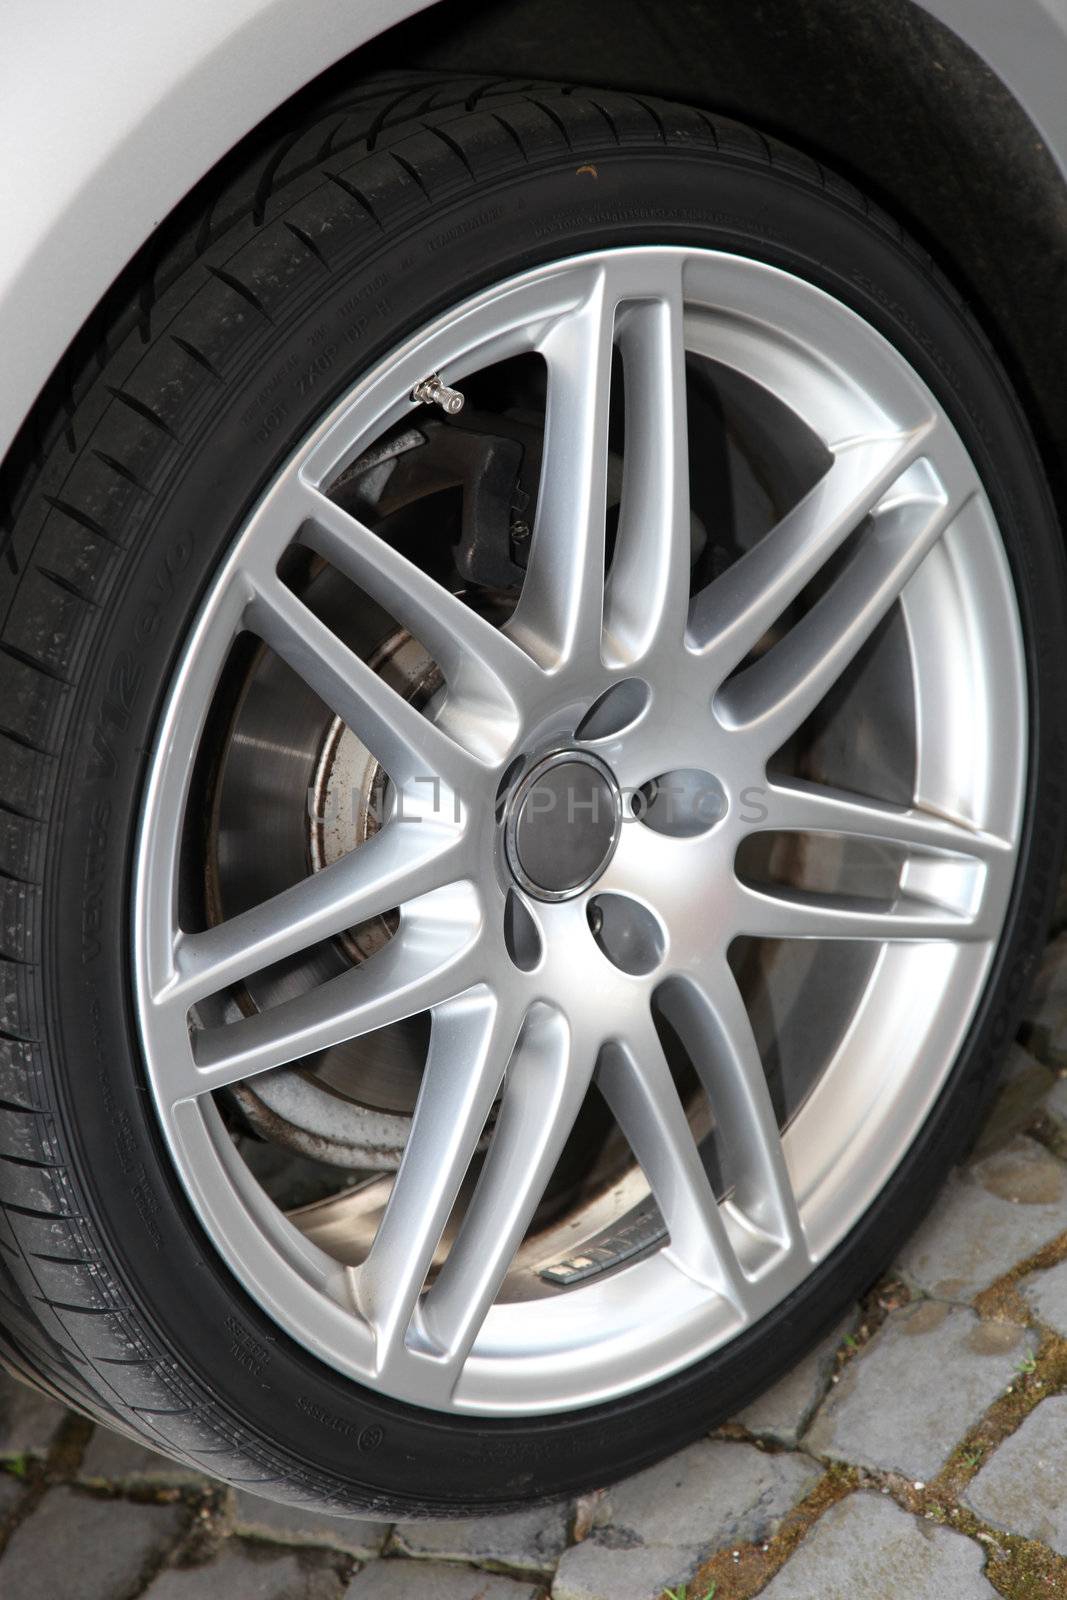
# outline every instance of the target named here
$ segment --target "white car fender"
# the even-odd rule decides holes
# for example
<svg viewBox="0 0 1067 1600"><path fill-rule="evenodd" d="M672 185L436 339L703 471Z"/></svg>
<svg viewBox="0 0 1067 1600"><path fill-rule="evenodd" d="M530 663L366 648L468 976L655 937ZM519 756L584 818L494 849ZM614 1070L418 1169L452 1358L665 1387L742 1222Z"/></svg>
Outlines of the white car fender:
<svg viewBox="0 0 1067 1600"><path fill-rule="evenodd" d="M252 128L310 80L391 26L427 7L431 0L150 0L4 0L0 28L0 458L74 335L132 256L195 183ZM981 55L1018 99L1067 178L1067 0L924 0L927 9Z"/></svg>

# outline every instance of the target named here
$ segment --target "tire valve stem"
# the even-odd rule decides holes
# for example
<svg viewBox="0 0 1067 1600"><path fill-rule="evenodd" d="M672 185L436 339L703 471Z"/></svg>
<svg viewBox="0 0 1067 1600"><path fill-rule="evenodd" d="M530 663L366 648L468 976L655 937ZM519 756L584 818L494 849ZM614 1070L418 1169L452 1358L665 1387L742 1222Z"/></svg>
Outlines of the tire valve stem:
<svg viewBox="0 0 1067 1600"><path fill-rule="evenodd" d="M411 398L415 403L438 405L447 415L455 416L464 408L465 398L461 392L444 384L439 374L435 372L417 383L411 392Z"/></svg>

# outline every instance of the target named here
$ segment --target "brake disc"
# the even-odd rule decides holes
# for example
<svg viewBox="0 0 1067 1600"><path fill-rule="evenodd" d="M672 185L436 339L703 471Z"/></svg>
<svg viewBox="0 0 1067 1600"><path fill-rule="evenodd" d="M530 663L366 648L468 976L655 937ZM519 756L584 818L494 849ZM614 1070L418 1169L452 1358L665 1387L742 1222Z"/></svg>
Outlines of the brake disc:
<svg viewBox="0 0 1067 1600"><path fill-rule="evenodd" d="M284 889L311 870L320 871L364 844L381 825L393 803L388 775L359 739L323 706L278 658L262 652L254 662L237 704L216 781L209 844L208 904L211 921L220 921ZM233 1092L244 1118L256 1133L301 1155L349 1169L393 1170L399 1165L419 1087L428 1037L427 1019L416 1017L266 1074ZM440 686L440 673L424 648L325 568L312 578L305 596L388 683L416 705L424 705ZM372 957L389 941L397 925L397 914L386 912L293 960L278 964L246 981L235 1001L246 1014L272 1006Z"/></svg>

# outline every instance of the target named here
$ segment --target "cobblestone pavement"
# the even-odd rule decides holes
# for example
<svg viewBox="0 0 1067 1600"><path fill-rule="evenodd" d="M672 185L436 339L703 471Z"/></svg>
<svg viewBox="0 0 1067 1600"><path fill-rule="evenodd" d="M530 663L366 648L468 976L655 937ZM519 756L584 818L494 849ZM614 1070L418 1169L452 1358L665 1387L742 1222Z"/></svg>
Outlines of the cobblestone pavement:
<svg viewBox="0 0 1067 1600"><path fill-rule="evenodd" d="M493 1519L389 1525L318 1516L229 1491L0 1378L0 1594L7 1600L663 1600L748 1600L957 1600L1067 1598L1067 931L1053 939L999 1098L969 1164L952 1175L931 1216L890 1273L817 1350L739 1417L661 1465L579 1501Z"/></svg>

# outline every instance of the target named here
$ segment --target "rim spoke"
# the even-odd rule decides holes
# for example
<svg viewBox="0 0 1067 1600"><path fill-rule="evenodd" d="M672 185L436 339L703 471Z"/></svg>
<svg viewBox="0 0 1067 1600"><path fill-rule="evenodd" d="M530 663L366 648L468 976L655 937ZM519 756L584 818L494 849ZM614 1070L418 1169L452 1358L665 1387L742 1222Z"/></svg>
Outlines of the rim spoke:
<svg viewBox="0 0 1067 1600"><path fill-rule="evenodd" d="M728 1236L721 1211L694 1140L650 1013L627 1029L624 1038L604 1048L596 1079L654 1194L668 1230L670 1255L688 1276L715 1289L739 1309L745 1304L745 1283Z"/></svg>
<svg viewBox="0 0 1067 1600"><path fill-rule="evenodd" d="M694 599L689 624L689 644L711 664L717 683L734 670L910 466L931 443L931 423L904 434L851 441L837 448L831 468L774 529Z"/></svg>
<svg viewBox="0 0 1067 1600"><path fill-rule="evenodd" d="M589 295L580 307L553 323L539 346L548 366L548 393L541 481L526 576L520 600L506 631L545 667L555 668L578 657L600 657L603 628L609 409L615 302L608 293L606 274L598 272Z"/></svg>
<svg viewBox="0 0 1067 1600"><path fill-rule="evenodd" d="M697 973L665 984L661 992L662 1008L685 1044L701 1077L719 1127L732 1191L731 1208L781 1245L787 1257L807 1250L764 1069L746 1006L724 954L710 959Z"/></svg>
<svg viewBox="0 0 1067 1600"><path fill-rule="evenodd" d="M541 676L536 666L520 647L458 596L313 487L303 485L306 521L302 540L341 571L400 622L425 646L443 671L452 701L478 716L473 732L483 743L487 738L500 743L499 719L506 719L513 737L523 703Z"/></svg>
<svg viewBox="0 0 1067 1600"><path fill-rule="evenodd" d="M1013 852L1009 841L919 808L898 807L857 794L791 778L787 784L772 784L761 791L760 799L767 815L757 826L761 831L795 831L839 834L846 837L886 842L921 855L964 857L986 864L1005 862L1010 865Z"/></svg>
<svg viewBox="0 0 1067 1600"><path fill-rule="evenodd" d="M200 933L179 935L175 951L175 977L161 997L188 1006L313 945L452 882L461 870L462 833L432 822L413 820L391 822L357 849L268 900Z"/></svg>
<svg viewBox="0 0 1067 1600"><path fill-rule="evenodd" d="M483 987L440 1007L434 1012L429 1053L403 1159L370 1253L355 1274L356 1304L376 1329L379 1369L383 1371L402 1353L404 1338L439 1241L477 1147L515 1045L520 1019L516 1009L502 1004Z"/></svg>
<svg viewBox="0 0 1067 1600"><path fill-rule="evenodd" d="M648 289L653 295L663 277L660 295L628 305L619 318L618 331L625 395L625 436L619 525L606 593L605 629L608 652L620 663L641 659L655 643L680 648L684 635L689 596L691 551L684 317L681 265L670 257Z"/></svg>
<svg viewBox="0 0 1067 1600"><path fill-rule="evenodd" d="M921 373L860 317L779 264L663 245L558 258L477 293L387 349L291 452L204 587L149 753L132 889L136 1020L161 1133L201 1225L248 1292L313 1359L390 1400L470 1420L553 1415L634 1395L731 1341L789 1298L873 1204L910 1146L987 984L1009 909L1026 816L1027 660L1012 571L979 470ZM415 398L432 373L466 391L479 434L545 395L539 487L521 588L464 585L434 528L434 494L458 478L446 423L429 427L421 454L396 466L430 415ZM283 1149L321 1132L347 1163L394 1169L290 1211L231 1129L225 1087L246 1082L274 1118L260 1128ZM571 746L608 766L627 821L610 851L559 807L539 764ZM321 846L355 842L302 815L312 776L316 795L357 797L367 841L315 872ZM859 942L810 977L801 951L748 950L740 984L729 963L733 940ZM775 1060L801 1050L817 1087L783 1133ZM555 902L523 889L526 862L556 857L591 885ZM411 1115L375 1110L400 1045L419 1092ZM225 923L181 927L190 887L216 874ZM903 741L914 780L892 804L862 774L895 762ZM593 1082L618 1124L609 1142L581 1109ZM396 541L371 501L393 472L385 498L413 535ZM339 1045L353 1072L342 1108L332 1088ZM792 507L753 545L753 522L769 504ZM837 787L793 775L820 771L829 737ZM596 1164L572 1186L571 1159Z"/></svg>
<svg viewBox="0 0 1067 1600"><path fill-rule="evenodd" d="M462 886L452 886L415 902L410 917L403 913L401 927L387 945L366 962L268 1010L196 1031L193 1036L194 1067L171 1070L169 1089L174 1101L223 1087L406 1018L461 993L475 981L471 959L479 926L472 894Z"/></svg>
<svg viewBox="0 0 1067 1600"><path fill-rule="evenodd" d="M419 1318L424 1338L454 1382L527 1230L579 1112L591 1078L594 1056L590 1049L588 1062L575 1058L575 1043L562 1014L540 1003L527 1015L511 1062L490 1148L470 1205L444 1266L423 1302Z"/></svg>
<svg viewBox="0 0 1067 1600"><path fill-rule="evenodd" d="M900 504L879 514L864 533L842 574L779 643L728 683L718 696L717 707L725 725L754 734L768 756L781 746L821 702L892 607L908 581L961 508L943 499L923 499Z"/></svg>
<svg viewBox="0 0 1067 1600"><path fill-rule="evenodd" d="M376 755L397 787L439 776L458 789L473 774L474 759L408 701L395 691L278 579L257 583L246 614L246 624L280 656Z"/></svg>
<svg viewBox="0 0 1067 1600"><path fill-rule="evenodd" d="M979 941L990 936L981 912L955 907L915 894L902 892L892 905L825 893L808 893L783 887L735 885L734 933L755 937L783 939L863 940L888 942Z"/></svg>

